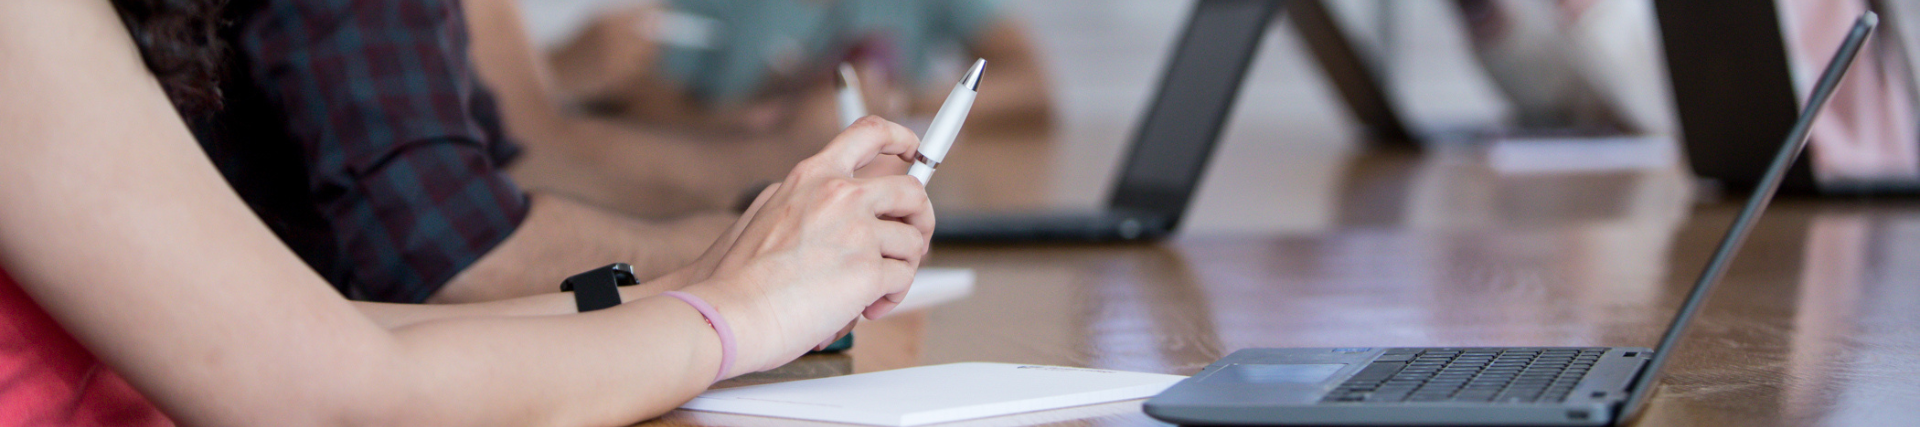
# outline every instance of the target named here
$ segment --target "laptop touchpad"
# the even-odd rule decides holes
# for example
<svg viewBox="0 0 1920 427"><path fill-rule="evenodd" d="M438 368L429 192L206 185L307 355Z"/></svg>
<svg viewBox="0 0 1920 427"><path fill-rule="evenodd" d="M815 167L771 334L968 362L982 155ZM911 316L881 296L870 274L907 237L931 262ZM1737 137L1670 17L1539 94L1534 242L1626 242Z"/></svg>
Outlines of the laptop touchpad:
<svg viewBox="0 0 1920 427"><path fill-rule="evenodd" d="M1347 364L1232 364L1202 380L1205 383L1274 384L1316 384L1328 379Z"/></svg>

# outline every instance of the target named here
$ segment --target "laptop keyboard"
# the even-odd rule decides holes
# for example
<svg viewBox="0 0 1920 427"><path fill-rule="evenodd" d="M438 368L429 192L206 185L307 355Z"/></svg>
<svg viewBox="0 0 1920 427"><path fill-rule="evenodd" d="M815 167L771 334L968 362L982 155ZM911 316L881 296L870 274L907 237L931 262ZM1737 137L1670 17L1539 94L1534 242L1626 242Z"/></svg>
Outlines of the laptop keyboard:
<svg viewBox="0 0 1920 427"><path fill-rule="evenodd" d="M1435 349L1402 348L1391 349L1328 394L1322 401L1329 402L1486 402L1507 403L1562 402L1607 349L1601 348L1571 349L1525 349L1521 348Z"/></svg>

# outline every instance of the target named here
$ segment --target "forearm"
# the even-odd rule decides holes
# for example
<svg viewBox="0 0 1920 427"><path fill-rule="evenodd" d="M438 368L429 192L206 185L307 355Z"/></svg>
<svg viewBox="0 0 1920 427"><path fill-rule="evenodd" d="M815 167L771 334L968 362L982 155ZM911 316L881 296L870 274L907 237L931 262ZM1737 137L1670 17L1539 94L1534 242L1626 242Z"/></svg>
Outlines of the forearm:
<svg viewBox="0 0 1920 427"><path fill-rule="evenodd" d="M111 6L103 1L0 3L0 91L19 101L0 104L0 179L0 262L36 306L173 420L185 425L627 424L664 412L702 389L715 377L720 351L715 335L698 313L677 301L653 298L586 315L446 320L387 330L368 320L286 247L232 191L180 121ZM745 332L764 322L745 312L736 317ZM738 302L712 298L722 308L741 306Z"/></svg>
<svg viewBox="0 0 1920 427"><path fill-rule="evenodd" d="M691 217L669 222L655 222L636 219L559 197L535 193L532 197L529 214L513 234L452 279L428 300L432 303L472 303L554 293L565 277L616 262L633 264L637 277L662 291L682 286L686 283L668 274L691 263L737 218L731 214L714 214Z"/></svg>
<svg viewBox="0 0 1920 427"><path fill-rule="evenodd" d="M555 292L514 298L472 303L446 304L407 304L353 301L355 308L381 326L388 329L395 329L431 321L467 318L548 316L578 313L578 308L574 295L570 292ZM684 288L692 282L690 269L679 269L641 284L617 288L623 303L658 295L666 291Z"/></svg>
<svg viewBox="0 0 1920 427"><path fill-rule="evenodd" d="M659 297L638 300L615 308L583 315L516 319L483 318L421 323L394 331L397 347L390 384L398 393L387 402L371 402L393 406L396 412L378 415L382 425L623 425L658 416L707 388L719 368L720 348L717 337L698 312L676 299Z"/></svg>

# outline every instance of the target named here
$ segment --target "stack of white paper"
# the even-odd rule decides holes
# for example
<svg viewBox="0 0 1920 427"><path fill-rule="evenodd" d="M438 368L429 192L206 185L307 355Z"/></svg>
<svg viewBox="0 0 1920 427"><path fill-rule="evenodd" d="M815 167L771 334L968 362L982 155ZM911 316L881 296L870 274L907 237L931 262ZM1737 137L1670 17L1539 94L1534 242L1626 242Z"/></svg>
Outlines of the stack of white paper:
<svg viewBox="0 0 1920 427"><path fill-rule="evenodd" d="M709 391L681 406L682 409L799 419L887 426L911 426L1143 398L1154 395L1186 377L1181 376L1048 366L990 363L958 363Z"/></svg>

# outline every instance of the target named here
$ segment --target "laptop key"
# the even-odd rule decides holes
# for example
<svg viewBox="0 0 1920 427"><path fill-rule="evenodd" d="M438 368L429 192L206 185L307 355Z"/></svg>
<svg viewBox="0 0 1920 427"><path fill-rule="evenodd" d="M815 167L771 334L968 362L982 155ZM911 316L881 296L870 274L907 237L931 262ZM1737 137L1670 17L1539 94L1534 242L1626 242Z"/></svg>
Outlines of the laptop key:
<svg viewBox="0 0 1920 427"><path fill-rule="evenodd" d="M1376 378L1388 378L1406 366L1404 363L1390 362L1374 362L1354 375L1349 379Z"/></svg>
<svg viewBox="0 0 1920 427"><path fill-rule="evenodd" d="M1406 392L1392 393L1377 392L1365 397L1365 401L1372 402L1399 402L1405 400L1409 393Z"/></svg>

